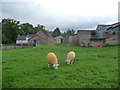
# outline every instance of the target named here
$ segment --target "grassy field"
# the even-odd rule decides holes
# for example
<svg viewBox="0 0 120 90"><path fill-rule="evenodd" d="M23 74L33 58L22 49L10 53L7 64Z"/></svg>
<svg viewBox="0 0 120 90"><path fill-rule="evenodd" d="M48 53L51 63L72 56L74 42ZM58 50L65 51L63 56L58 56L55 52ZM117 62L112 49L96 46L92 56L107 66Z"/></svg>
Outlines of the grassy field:
<svg viewBox="0 0 120 90"><path fill-rule="evenodd" d="M118 86L118 48L117 46L107 47L103 47L102 49L98 49L94 47L79 47L68 44L62 45L60 45L56 44L58 45L46 46L48 45L43 45L35 47L26 48L22 49L10 50L3 51L2 63L3 65L3 74L2 79L3 77L2 85L3 83L3 88L117 88ZM56 70L51 66L49 69L47 66L47 61L46 56L49 52L53 52L56 53L60 67ZM73 64L71 65L66 65L65 61L66 59L66 54L72 50L76 52L76 58Z"/></svg>

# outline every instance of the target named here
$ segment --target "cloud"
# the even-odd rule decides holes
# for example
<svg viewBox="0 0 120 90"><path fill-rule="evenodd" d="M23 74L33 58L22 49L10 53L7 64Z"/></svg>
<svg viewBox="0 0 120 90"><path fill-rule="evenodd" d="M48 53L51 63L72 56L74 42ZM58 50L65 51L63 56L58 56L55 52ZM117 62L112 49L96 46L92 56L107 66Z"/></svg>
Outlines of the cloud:
<svg viewBox="0 0 120 90"><path fill-rule="evenodd" d="M95 29L98 24L105 24L117 22L118 18L118 8L117 6L118 2L114 0L81 0L41 0L36 0L33 2L3 2L2 5L2 18L12 18L18 20L23 23L26 22L33 24L34 26L38 24L41 24L46 26L46 29L50 30L54 30L57 26L58 27L63 31L64 31L69 28L72 29L78 30L83 29Z"/></svg>

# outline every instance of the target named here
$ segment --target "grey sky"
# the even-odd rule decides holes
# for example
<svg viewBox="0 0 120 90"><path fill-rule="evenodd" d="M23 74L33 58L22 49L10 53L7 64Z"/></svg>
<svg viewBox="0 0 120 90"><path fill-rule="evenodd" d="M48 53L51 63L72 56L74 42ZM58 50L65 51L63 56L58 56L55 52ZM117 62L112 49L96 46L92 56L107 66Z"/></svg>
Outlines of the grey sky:
<svg viewBox="0 0 120 90"><path fill-rule="evenodd" d="M18 20L22 23L23 23L27 22L33 24L35 27L38 23L39 24L45 25L46 29L50 30L54 30L57 27L59 27L61 31L64 31L69 28L72 29L78 30L82 29L95 29L98 24L110 24L114 23L118 21L118 1L120 0L35 0L32 2L7 2L8 0L5 3L3 0L2 5L2 18L11 18L17 20ZM30 0L26 0L28 1Z"/></svg>

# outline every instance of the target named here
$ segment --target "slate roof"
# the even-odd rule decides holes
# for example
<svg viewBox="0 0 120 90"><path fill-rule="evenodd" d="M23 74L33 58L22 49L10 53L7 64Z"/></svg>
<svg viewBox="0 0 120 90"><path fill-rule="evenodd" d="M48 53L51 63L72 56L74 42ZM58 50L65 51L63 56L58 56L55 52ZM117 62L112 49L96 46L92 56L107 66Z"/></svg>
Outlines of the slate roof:
<svg viewBox="0 0 120 90"><path fill-rule="evenodd" d="M28 41L31 40L37 36L39 38L35 38L38 39L42 37L45 37L43 38L48 37L48 36L41 31L39 31L36 33L28 39Z"/></svg>
<svg viewBox="0 0 120 90"><path fill-rule="evenodd" d="M26 40L26 38L30 38L32 36L20 36L16 38L18 39L16 40Z"/></svg>

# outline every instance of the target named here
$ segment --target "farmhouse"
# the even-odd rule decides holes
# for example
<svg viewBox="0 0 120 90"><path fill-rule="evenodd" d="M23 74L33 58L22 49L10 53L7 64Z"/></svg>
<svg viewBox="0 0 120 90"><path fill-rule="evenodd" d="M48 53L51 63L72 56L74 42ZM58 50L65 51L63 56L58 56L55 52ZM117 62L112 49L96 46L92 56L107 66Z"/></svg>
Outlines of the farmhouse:
<svg viewBox="0 0 120 90"><path fill-rule="evenodd" d="M21 36L19 34L16 40L16 44L27 44L28 43L28 39L32 36L26 35L28 36Z"/></svg>

